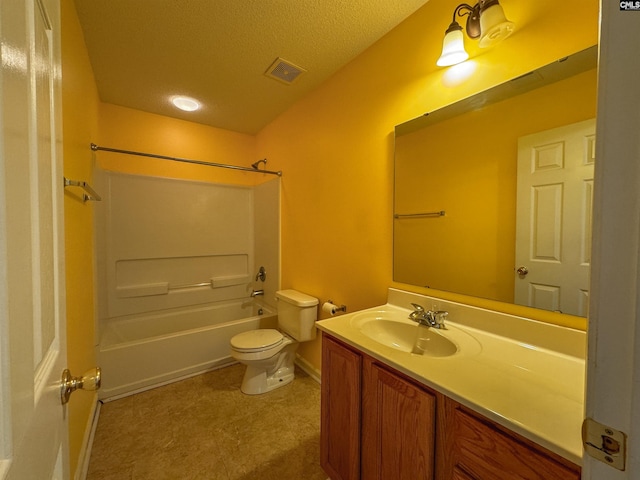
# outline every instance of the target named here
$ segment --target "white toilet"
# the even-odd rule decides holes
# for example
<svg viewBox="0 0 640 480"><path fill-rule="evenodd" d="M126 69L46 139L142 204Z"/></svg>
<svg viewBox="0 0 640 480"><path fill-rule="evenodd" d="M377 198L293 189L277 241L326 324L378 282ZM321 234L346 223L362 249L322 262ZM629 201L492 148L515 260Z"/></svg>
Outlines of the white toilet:
<svg viewBox="0 0 640 480"><path fill-rule="evenodd" d="M231 356L247 366L241 387L241 391L246 394L262 394L290 383L294 378L294 363L298 342L313 340L316 335L315 322L317 318L317 311L318 299L295 290L282 290L276 292L276 298L278 302L278 329L262 329L249 331L238 334L231 338Z"/></svg>

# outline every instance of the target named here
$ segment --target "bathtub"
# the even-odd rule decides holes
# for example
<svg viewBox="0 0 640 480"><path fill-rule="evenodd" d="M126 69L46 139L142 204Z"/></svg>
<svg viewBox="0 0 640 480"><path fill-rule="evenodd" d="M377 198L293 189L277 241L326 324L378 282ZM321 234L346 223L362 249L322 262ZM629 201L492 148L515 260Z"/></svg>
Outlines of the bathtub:
<svg viewBox="0 0 640 480"><path fill-rule="evenodd" d="M277 315L274 309L253 300L234 300L212 304L107 319L102 330L98 347L98 359L102 372L102 386L98 393L101 400L109 400L128 395L234 363L230 355L230 338L238 333L259 328L274 328L277 324Z"/></svg>

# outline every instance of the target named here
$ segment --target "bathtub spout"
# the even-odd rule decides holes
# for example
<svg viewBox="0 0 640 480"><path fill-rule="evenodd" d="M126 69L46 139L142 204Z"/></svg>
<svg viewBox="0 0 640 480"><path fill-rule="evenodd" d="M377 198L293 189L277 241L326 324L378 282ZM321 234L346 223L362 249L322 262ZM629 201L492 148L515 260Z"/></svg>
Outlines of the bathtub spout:
<svg viewBox="0 0 640 480"><path fill-rule="evenodd" d="M253 290L251 294L251 297L262 296L264 295L264 290L260 289L261 290Z"/></svg>

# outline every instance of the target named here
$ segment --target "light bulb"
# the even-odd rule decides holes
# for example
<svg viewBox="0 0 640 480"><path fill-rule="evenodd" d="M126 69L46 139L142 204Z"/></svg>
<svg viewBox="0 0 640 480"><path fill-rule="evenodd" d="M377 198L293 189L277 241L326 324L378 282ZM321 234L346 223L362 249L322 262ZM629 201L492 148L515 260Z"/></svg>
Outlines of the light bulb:
<svg viewBox="0 0 640 480"><path fill-rule="evenodd" d="M451 66L463 62L470 57L464 48L464 42L462 30L458 24L458 28L454 28L450 27L444 37L442 53L440 57L436 62L438 66Z"/></svg>
<svg viewBox="0 0 640 480"><path fill-rule="evenodd" d="M196 100L192 98L184 96L174 96L171 100L174 105L178 108L184 111L189 111L189 112L197 110L201 107L200 103Z"/></svg>

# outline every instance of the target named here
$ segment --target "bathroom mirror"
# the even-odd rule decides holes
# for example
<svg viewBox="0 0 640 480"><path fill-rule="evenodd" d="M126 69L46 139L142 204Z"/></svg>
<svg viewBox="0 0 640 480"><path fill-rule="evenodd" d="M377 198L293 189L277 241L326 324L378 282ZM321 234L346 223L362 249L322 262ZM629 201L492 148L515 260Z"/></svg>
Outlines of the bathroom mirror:
<svg viewBox="0 0 640 480"><path fill-rule="evenodd" d="M591 205L595 135L597 47L593 47L461 101L395 127L394 220L394 281L582 316L587 316L590 251ZM547 177L529 179L534 172ZM571 263L573 270L565 271L566 263Z"/></svg>

